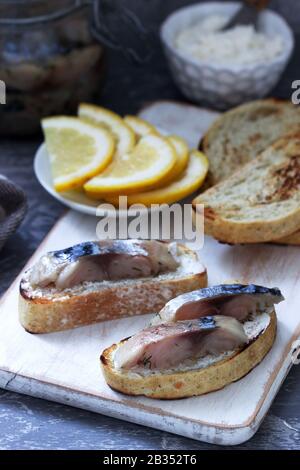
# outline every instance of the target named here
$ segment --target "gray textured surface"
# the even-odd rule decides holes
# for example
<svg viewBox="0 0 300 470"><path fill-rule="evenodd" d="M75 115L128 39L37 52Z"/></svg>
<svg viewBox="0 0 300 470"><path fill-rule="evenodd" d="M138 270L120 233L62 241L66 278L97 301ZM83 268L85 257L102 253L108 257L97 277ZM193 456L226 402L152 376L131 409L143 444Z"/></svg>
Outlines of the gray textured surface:
<svg viewBox="0 0 300 470"><path fill-rule="evenodd" d="M158 449L191 450L212 448L216 447L176 436L60 405L0 390L0 449ZM29 201L29 212L19 231L9 241L0 255L0 292L4 292L58 217L65 209L44 192L35 179L32 169L33 156L39 141L0 141L0 171L21 185L28 195ZM150 63L140 69L130 65L117 54L110 54L108 76L104 89L102 103L120 112L134 112L149 101L160 99L175 99L182 100L180 93L176 90L169 77L166 66L157 43L153 43L155 53ZM286 380L259 432L247 443L235 448L258 449L300 449L300 367L295 366ZM165 1L155 0L139 2L132 0L128 4L136 5L150 29L155 30L158 24L170 10L190 2L179 0ZM294 58L274 94L279 97L288 98L291 93L291 81L300 78L300 68L298 62L300 45L299 40ZM300 4L292 0L274 0L273 5L278 5L290 19L297 30L300 23Z"/></svg>
<svg viewBox="0 0 300 470"><path fill-rule="evenodd" d="M3 391L0 391L0 449L120 449L124 450L133 449L192 450L215 449L220 447L199 442L151 429L57 404L44 401ZM295 367L285 382L270 411L257 434L248 442L234 449L300 449L300 402L299 395L300 367Z"/></svg>

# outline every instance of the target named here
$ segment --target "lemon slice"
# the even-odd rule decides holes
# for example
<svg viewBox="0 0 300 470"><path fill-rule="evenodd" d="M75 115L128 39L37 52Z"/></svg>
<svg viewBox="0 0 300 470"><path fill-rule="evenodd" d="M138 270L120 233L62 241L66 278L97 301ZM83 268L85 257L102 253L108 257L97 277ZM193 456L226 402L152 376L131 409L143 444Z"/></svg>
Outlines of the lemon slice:
<svg viewBox="0 0 300 470"><path fill-rule="evenodd" d="M188 166L182 175L177 180L162 188L157 189L145 192L137 193L128 195L127 203L129 207L133 204L143 204L146 206L151 206L151 204L164 204L162 203L170 204L183 198L191 194L201 186L205 179L208 169L208 159L203 153L196 150L194 150L190 153ZM103 198L109 202L117 206L119 201L117 196L110 196L108 195Z"/></svg>
<svg viewBox="0 0 300 470"><path fill-rule="evenodd" d="M49 156L54 186L57 191L64 191L82 186L89 179L103 170L112 160L114 149L114 140L108 132L98 127L86 123L75 117L60 116L60 117L47 118L42 121L42 127L44 132L47 149Z"/></svg>
<svg viewBox="0 0 300 470"><path fill-rule="evenodd" d="M170 145L167 140L162 137L154 135L149 135L142 138L133 150L129 153L122 155L115 159L103 173L95 177L86 183L84 188L88 194L93 197L107 193L113 193L118 194L147 189L171 171L176 161L176 154L173 146Z"/></svg>
<svg viewBox="0 0 300 470"><path fill-rule="evenodd" d="M166 185L178 178L183 172L187 166L189 159L189 149L188 145L185 140L178 136L174 135L167 136L167 139L173 146L176 152L177 159L175 164L171 172L164 177L159 183L154 186L154 190L157 187L161 187Z"/></svg>
<svg viewBox="0 0 300 470"><path fill-rule="evenodd" d="M127 115L124 118L125 123L133 130L138 138L140 138L150 134L158 134L158 132L156 128L148 122L136 116Z"/></svg>
<svg viewBox="0 0 300 470"><path fill-rule="evenodd" d="M135 133L123 120L119 115L105 108L94 105L82 103L79 107L78 114L80 118L98 125L111 132L116 142L117 155L122 155L129 152L134 146L136 142Z"/></svg>
<svg viewBox="0 0 300 470"><path fill-rule="evenodd" d="M169 137L168 135L168 140L172 143L176 151L177 156L177 160L172 172L175 177L179 176L185 169L187 167L189 159L189 148L187 142L182 138L176 135L170 135Z"/></svg>

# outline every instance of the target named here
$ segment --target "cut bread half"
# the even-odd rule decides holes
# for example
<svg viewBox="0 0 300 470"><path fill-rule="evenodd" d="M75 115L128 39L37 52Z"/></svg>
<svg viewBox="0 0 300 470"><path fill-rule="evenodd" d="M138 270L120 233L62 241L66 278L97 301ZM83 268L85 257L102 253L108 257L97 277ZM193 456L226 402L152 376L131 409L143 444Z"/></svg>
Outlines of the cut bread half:
<svg viewBox="0 0 300 470"><path fill-rule="evenodd" d="M179 244L177 254L178 268L174 271L166 272L152 277L115 281L85 282L76 286L63 290L52 287L35 288L29 282L30 270L25 273L20 285L19 308L19 316L21 324L30 333L46 333L68 329L103 321L143 314L158 312L168 300L182 293L203 287L207 285L207 276L206 269L199 260L197 254L185 246Z"/></svg>
<svg viewBox="0 0 300 470"><path fill-rule="evenodd" d="M218 183L228 177L243 165L257 157L260 153L282 136L300 128L300 108L294 105L289 101L283 101L272 99L259 100L239 106L223 114L215 122L203 137L200 144L200 148L207 156L210 162L209 181L211 185Z"/></svg>
<svg viewBox="0 0 300 470"><path fill-rule="evenodd" d="M228 243L253 243L273 241L289 235L298 230L300 226L300 132L293 134L287 135L277 141L260 154L257 158L245 165L224 181L211 188L197 197L193 202L195 210L197 204L204 204L205 233L212 236L221 241Z"/></svg>
<svg viewBox="0 0 300 470"><path fill-rule="evenodd" d="M284 237L277 239L273 241L275 243L289 245L293 245L297 246L300 245L300 230L297 231Z"/></svg>
<svg viewBox="0 0 300 470"><path fill-rule="evenodd" d="M242 350L228 351L218 356L209 355L198 359L187 361L172 369L163 371L141 368L126 370L116 368L114 358L116 351L128 338L117 344L113 345L102 353L100 360L105 379L110 387L120 392L130 395L144 395L148 397L159 399L175 399L200 395L218 390L248 374L253 368L259 364L271 348L276 336L277 323L275 309L265 312L244 323L244 330L249 340L246 346Z"/></svg>

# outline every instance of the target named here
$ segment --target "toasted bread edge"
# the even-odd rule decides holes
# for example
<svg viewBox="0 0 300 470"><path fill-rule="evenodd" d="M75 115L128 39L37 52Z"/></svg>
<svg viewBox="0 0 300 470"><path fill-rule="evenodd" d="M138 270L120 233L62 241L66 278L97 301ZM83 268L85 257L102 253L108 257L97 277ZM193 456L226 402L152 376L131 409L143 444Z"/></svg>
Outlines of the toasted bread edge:
<svg viewBox="0 0 300 470"><path fill-rule="evenodd" d="M275 310L270 314L271 319L269 324L265 331L262 333L241 351L236 353L235 355L202 369L170 373L159 373L152 375L142 376L115 369L113 361L113 354L115 350L122 342L115 344L103 351L100 360L105 379L109 386L113 389L128 395L143 395L151 398L160 399L176 399L202 395L214 391L221 389L227 385L240 379L249 373L254 367L258 365L270 350L275 340L277 327L277 320Z"/></svg>
<svg viewBox="0 0 300 470"><path fill-rule="evenodd" d="M189 256L193 256L195 263L199 262L199 273L176 275L173 277L162 279L153 278L146 282L138 280L129 286L117 282L112 286L96 291L89 291L78 294L44 298L39 296L33 296L21 287L19 298L19 320L24 329L31 333L46 333L64 330L104 321L144 314L154 313L160 310L166 302L180 294L207 286L207 271L201 262L197 260L197 254L182 244L180 249Z"/></svg>

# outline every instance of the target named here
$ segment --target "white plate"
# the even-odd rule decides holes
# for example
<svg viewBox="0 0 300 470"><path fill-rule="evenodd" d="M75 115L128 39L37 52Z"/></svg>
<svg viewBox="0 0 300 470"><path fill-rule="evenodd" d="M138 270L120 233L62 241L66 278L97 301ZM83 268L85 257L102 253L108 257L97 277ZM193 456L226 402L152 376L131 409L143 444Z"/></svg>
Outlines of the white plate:
<svg viewBox="0 0 300 470"><path fill-rule="evenodd" d="M103 200L95 201L87 197L83 191L79 190L73 190L61 193L58 193L53 187L50 164L45 142L37 150L34 160L34 171L37 178L40 183L49 194L66 206L79 212L95 216L99 216L104 215L109 216L128 217L137 215L135 210L122 210L105 208L105 213L103 208L103 214L100 211L96 212L98 207L102 204L108 204ZM146 208L144 209L139 209L139 215L146 214L150 212L157 212L160 208Z"/></svg>

